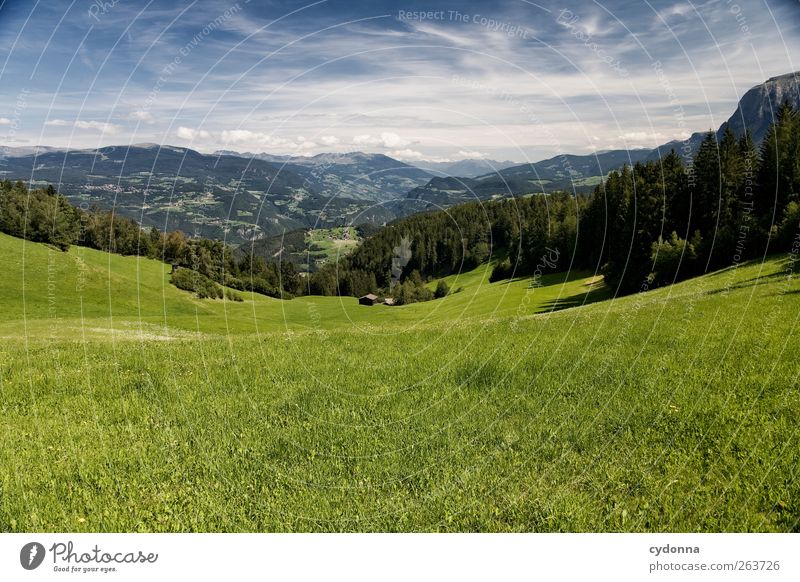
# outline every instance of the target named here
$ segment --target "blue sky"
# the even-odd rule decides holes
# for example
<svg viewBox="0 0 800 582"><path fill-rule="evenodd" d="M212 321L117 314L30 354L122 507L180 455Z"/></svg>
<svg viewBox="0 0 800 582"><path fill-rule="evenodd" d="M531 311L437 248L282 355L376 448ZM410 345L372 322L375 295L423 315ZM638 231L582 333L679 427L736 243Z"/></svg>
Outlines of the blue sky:
<svg viewBox="0 0 800 582"><path fill-rule="evenodd" d="M0 143L12 146L47 145L81 147L147 142L188 146L207 152L220 149L305 155L329 151L378 151L407 161L476 158L536 160L563 152L582 153L613 148L652 147L694 131L716 127L732 113L740 94L766 78L800 69L800 3L761 0L557 2L516 0L489 2L360 2L332 0L313 3L251 0L199 0L184 2L113 0L0 0Z"/></svg>

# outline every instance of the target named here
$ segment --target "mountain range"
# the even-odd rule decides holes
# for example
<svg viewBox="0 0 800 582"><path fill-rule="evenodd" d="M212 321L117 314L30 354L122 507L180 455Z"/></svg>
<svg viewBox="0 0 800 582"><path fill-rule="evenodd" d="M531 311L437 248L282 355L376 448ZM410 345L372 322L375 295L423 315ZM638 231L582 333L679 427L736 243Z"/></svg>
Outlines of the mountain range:
<svg viewBox="0 0 800 582"><path fill-rule="evenodd" d="M431 173L382 154L370 154L361 152L343 153L324 153L309 157L299 156L282 156L263 153L259 154L226 152L231 155L269 162L285 171L301 176L305 181L305 186L326 197L343 197L370 202L385 202L405 196L408 191L427 182L432 177Z"/></svg>
<svg viewBox="0 0 800 582"><path fill-rule="evenodd" d="M64 150L44 148L35 154L7 149L0 161L0 177L30 181L35 185L53 184L76 205L112 208L121 215L133 218L146 226L155 226L163 230L179 230L209 238L223 239L235 244L300 228L337 226L352 219L380 224L393 218L384 208L342 196L327 196L315 190L308 179L283 167L261 160L228 155L209 155L185 148L152 144L124 145L85 150Z"/></svg>
<svg viewBox="0 0 800 582"><path fill-rule="evenodd" d="M490 160L463 160L455 162L419 162L421 168L378 153L327 153L306 157L220 151L207 155L187 148L149 144L81 150L47 147L0 147L0 177L54 185L75 204L114 208L118 213L163 230L181 229L188 233L238 244L268 237L292 230L366 223L378 225L415 212L469 201L563 190L582 193L591 191L608 172L624 165L665 156L670 150L694 152L705 134L695 132L685 142L673 141L652 149L615 150L583 155L563 154L543 161L518 165ZM739 136L748 128L757 144L762 140L779 106L785 101L800 109L799 72L772 78L744 93L731 117L716 130L719 137L728 125Z"/></svg>
<svg viewBox="0 0 800 582"><path fill-rule="evenodd" d="M513 166L518 165L518 162L507 161L500 161L489 159L463 159L463 160L440 162L423 160L415 163L416 166L438 176L456 176L472 178L492 173Z"/></svg>

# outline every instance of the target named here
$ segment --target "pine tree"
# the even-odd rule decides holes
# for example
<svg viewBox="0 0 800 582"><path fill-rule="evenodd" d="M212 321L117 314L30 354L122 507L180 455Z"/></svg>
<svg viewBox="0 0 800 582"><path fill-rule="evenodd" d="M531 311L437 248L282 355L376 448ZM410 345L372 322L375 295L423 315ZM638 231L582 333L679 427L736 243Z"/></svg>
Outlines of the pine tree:
<svg viewBox="0 0 800 582"><path fill-rule="evenodd" d="M739 223L740 208L738 195L741 191L744 175L744 161L739 143L730 126L726 126L722 139L719 145L719 165L720 169L718 206L716 214L716 232L714 254L709 263L713 268L728 265L732 260L741 259L741 251L736 249L746 249L748 233Z"/></svg>
<svg viewBox="0 0 800 582"><path fill-rule="evenodd" d="M761 162L758 174L759 195L758 210L765 228L769 230L781 220L781 212L789 201L797 199L800 189L800 167L798 135L798 115L788 103L784 103L779 110L775 123L771 124L761 146Z"/></svg>
<svg viewBox="0 0 800 582"><path fill-rule="evenodd" d="M704 138L694 158L695 181L694 196L692 207L691 230L701 231L704 242L701 249L697 249L699 256L708 268L718 227L718 215L720 204L721 175L719 149L714 132L709 131Z"/></svg>

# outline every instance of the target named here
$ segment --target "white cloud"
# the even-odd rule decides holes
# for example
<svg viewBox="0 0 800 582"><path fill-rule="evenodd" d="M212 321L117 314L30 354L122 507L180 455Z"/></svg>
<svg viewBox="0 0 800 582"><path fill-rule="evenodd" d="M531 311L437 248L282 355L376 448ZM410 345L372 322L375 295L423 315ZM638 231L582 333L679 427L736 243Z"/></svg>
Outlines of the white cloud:
<svg viewBox="0 0 800 582"><path fill-rule="evenodd" d="M688 3L678 3L659 11L658 15L665 21L674 16L680 17L684 17L692 12L692 6Z"/></svg>
<svg viewBox="0 0 800 582"><path fill-rule="evenodd" d="M11 120L7 118L3 117L0 117L0 125L9 125L11 124Z"/></svg>
<svg viewBox="0 0 800 582"><path fill-rule="evenodd" d="M319 141L324 145L327 146L332 146L336 145L340 143L340 139L338 137L334 136L322 136Z"/></svg>
<svg viewBox="0 0 800 582"><path fill-rule="evenodd" d="M79 120L71 121L60 119L47 120L44 125L48 126L67 127L71 126L78 129L89 130L96 130L102 133L115 134L119 132L120 127L117 125L105 122Z"/></svg>
<svg viewBox="0 0 800 582"><path fill-rule="evenodd" d="M74 127L80 129L86 129L97 130L103 133L117 133L119 130L119 126L104 122L90 121L76 120L74 123Z"/></svg>
<svg viewBox="0 0 800 582"><path fill-rule="evenodd" d="M627 140L640 141L650 139L660 139L663 137L661 133L654 133L642 131L635 131L633 132L627 132L623 134L618 136L620 139Z"/></svg>
<svg viewBox="0 0 800 582"><path fill-rule="evenodd" d="M618 135L618 139L623 141L616 146L620 149L624 149L625 146L630 147L655 147L666 142L679 139L685 139L691 135L687 132L664 133L660 132L632 131Z"/></svg>
<svg viewBox="0 0 800 582"><path fill-rule="evenodd" d="M388 154L391 157L403 161L420 161L428 158L422 153L418 151L410 149L403 149L401 150L397 150L389 151Z"/></svg>
<svg viewBox="0 0 800 582"><path fill-rule="evenodd" d="M372 137L368 134L362 134L354 136L352 141L353 145L377 145L377 139Z"/></svg>
<svg viewBox="0 0 800 582"><path fill-rule="evenodd" d="M320 147L315 142L311 141L305 141L305 142L295 145L296 149L307 150L316 149L314 148Z"/></svg>
<svg viewBox="0 0 800 582"><path fill-rule="evenodd" d="M288 151L295 151L299 150L306 151L315 149L320 147L320 144L301 135L293 139L285 138L262 132L256 132L249 130L237 129L239 130L225 130L219 133L217 137L218 141L227 146L238 146L250 148L261 148L278 150L282 153ZM330 141L324 145L333 145L333 143L338 143L338 139L328 135L336 142Z"/></svg>
<svg viewBox="0 0 800 582"><path fill-rule="evenodd" d="M197 139L208 139L212 136L208 131L204 130L198 130L180 126L177 131L177 137L181 138L181 139L193 141Z"/></svg>
<svg viewBox="0 0 800 582"><path fill-rule="evenodd" d="M393 132L383 132L378 136L373 136L369 134L363 134L355 136L352 141L353 145L358 145L379 146L387 149L398 148L402 148L412 143Z"/></svg>
<svg viewBox="0 0 800 582"><path fill-rule="evenodd" d="M488 158L488 154L482 152L474 151L470 151L460 150L457 155L463 159L474 159L472 160L480 159L484 159Z"/></svg>
<svg viewBox="0 0 800 582"><path fill-rule="evenodd" d="M406 22L420 33L421 33L457 46L471 46L472 42L469 37L463 36L446 31L444 28L432 25L413 22Z"/></svg>
<svg viewBox="0 0 800 582"><path fill-rule="evenodd" d="M275 136L269 133L258 131L251 131L248 129L226 129L219 134L219 137L222 142L229 145L243 145L269 147L295 147L298 145L291 140ZM305 140L302 136L297 139L301 142Z"/></svg>
<svg viewBox="0 0 800 582"><path fill-rule="evenodd" d="M386 148L392 148L403 147L411 143L411 142L400 137L397 133L385 132L380 134L381 141L381 145Z"/></svg>
<svg viewBox="0 0 800 582"><path fill-rule="evenodd" d="M408 162L421 162L444 163L452 162L456 160L450 158L431 155L407 148L406 149L387 151L387 155L398 160ZM423 165L419 167L424 167L424 163Z"/></svg>
<svg viewBox="0 0 800 582"><path fill-rule="evenodd" d="M141 121L148 124L151 124L155 122L154 116L150 112L142 110L138 110L132 112L130 116L131 119L137 121Z"/></svg>
<svg viewBox="0 0 800 582"><path fill-rule="evenodd" d="M296 148L297 144L291 140L278 137L268 133L248 130L236 129L238 130L225 130L220 133L219 138L225 145L244 145L252 147L279 147ZM299 141L304 141L301 135Z"/></svg>
<svg viewBox="0 0 800 582"><path fill-rule="evenodd" d="M221 135L222 141L227 144L236 145L244 143L259 142L268 137L263 134L254 132L247 130L224 130Z"/></svg>

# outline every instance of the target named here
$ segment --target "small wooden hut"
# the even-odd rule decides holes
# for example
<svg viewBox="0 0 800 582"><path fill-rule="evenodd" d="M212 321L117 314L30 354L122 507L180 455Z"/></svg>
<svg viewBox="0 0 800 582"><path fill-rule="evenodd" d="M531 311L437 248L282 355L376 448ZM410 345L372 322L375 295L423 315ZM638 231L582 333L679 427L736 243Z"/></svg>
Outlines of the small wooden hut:
<svg viewBox="0 0 800 582"><path fill-rule="evenodd" d="M379 303L379 297L373 294L368 294L359 298L359 305L366 305L371 306Z"/></svg>

